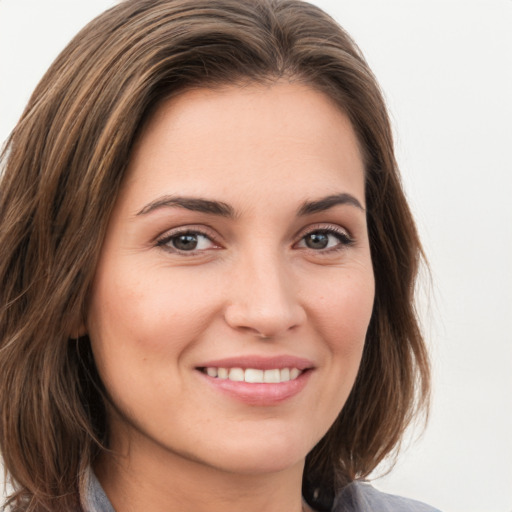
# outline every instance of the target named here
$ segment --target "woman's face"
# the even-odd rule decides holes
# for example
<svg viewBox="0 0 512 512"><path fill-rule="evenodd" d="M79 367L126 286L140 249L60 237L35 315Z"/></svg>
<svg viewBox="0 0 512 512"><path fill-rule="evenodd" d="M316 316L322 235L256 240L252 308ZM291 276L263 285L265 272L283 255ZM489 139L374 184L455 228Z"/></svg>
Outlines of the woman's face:
<svg viewBox="0 0 512 512"><path fill-rule="evenodd" d="M128 172L110 221L93 286L87 326L98 370L114 405L109 412L111 447L130 454L133 467L155 459L171 464L191 463L219 470L250 474L277 471L299 464L329 428L344 405L357 374L374 298L374 282L366 222L363 164L355 135L348 118L325 96L302 84L278 83L274 85L188 91L162 105L149 122L134 149Z"/></svg>

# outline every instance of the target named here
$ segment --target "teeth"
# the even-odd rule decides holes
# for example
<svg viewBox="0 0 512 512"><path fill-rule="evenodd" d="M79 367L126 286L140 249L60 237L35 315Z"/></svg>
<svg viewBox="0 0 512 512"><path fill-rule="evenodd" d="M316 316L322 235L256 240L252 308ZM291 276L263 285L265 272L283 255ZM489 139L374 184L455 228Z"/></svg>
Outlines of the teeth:
<svg viewBox="0 0 512 512"><path fill-rule="evenodd" d="M255 369L247 369L246 368L244 378L245 382L254 383L260 383L264 381L264 372L263 370Z"/></svg>
<svg viewBox="0 0 512 512"><path fill-rule="evenodd" d="M218 373L217 368L212 367L208 367L207 369L206 367L206 372L208 376L213 377L217 377L218 375Z"/></svg>
<svg viewBox="0 0 512 512"><path fill-rule="evenodd" d="M228 379L232 381L244 381L244 370L240 368L232 368L229 370L229 374Z"/></svg>
<svg viewBox="0 0 512 512"><path fill-rule="evenodd" d="M290 380L293 380L297 378L301 373L301 371L296 368L292 368L291 370L290 368Z"/></svg>
<svg viewBox="0 0 512 512"><path fill-rule="evenodd" d="M277 383L281 382L280 377L280 370L278 369L271 369L269 370L265 370L264 373L263 378L263 382L268 383Z"/></svg>
<svg viewBox="0 0 512 512"><path fill-rule="evenodd" d="M232 381L240 382L244 381L248 383L279 383L294 380L303 372L296 368L271 369L265 370L249 368L245 369L239 368L206 367L204 372L210 377L222 379L228 379Z"/></svg>

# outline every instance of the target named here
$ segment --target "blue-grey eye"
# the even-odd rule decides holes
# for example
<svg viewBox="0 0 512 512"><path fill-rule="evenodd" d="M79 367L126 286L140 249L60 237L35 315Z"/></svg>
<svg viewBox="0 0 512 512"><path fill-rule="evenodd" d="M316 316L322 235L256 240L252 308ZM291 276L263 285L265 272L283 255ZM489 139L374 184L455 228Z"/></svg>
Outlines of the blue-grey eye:
<svg viewBox="0 0 512 512"><path fill-rule="evenodd" d="M304 238L306 246L311 249L324 249L328 247L329 243L329 236L327 233L315 232L316 233L311 233L305 236ZM329 235L332 236L334 235Z"/></svg>
<svg viewBox="0 0 512 512"><path fill-rule="evenodd" d="M324 250L334 248L338 246L342 247L348 245L352 242L350 238L347 234L329 230L318 230L309 233L304 236L298 245L299 247L303 247L314 250Z"/></svg>

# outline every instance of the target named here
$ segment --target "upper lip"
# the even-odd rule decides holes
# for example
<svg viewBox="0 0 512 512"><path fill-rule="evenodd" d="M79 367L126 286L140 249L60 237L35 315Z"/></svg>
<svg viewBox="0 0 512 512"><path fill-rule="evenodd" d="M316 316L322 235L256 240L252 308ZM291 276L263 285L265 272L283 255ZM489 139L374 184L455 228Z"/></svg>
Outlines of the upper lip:
<svg viewBox="0 0 512 512"><path fill-rule="evenodd" d="M198 365L197 368L205 368L209 367L224 368L241 368L245 369L249 368L265 370L270 369L296 368L300 370L306 370L314 367L313 361L307 359L290 355L283 355L270 357L257 355L248 355L246 356L240 356L211 360Z"/></svg>

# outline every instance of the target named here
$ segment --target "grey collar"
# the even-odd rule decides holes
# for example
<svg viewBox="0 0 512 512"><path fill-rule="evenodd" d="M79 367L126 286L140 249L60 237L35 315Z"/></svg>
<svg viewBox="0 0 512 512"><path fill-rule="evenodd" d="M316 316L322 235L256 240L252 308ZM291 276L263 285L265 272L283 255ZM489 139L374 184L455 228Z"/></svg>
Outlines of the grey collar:
<svg viewBox="0 0 512 512"><path fill-rule="evenodd" d="M99 481L91 468L90 468L85 476L80 494L81 505L84 512L115 512Z"/></svg>

